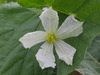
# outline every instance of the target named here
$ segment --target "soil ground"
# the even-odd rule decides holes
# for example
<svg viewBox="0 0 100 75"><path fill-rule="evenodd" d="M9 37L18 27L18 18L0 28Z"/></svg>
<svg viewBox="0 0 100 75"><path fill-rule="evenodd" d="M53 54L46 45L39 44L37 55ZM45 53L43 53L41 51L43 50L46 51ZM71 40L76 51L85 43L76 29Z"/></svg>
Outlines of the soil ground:
<svg viewBox="0 0 100 75"><path fill-rule="evenodd" d="M83 75L79 73L80 72L75 71L72 73L68 75Z"/></svg>

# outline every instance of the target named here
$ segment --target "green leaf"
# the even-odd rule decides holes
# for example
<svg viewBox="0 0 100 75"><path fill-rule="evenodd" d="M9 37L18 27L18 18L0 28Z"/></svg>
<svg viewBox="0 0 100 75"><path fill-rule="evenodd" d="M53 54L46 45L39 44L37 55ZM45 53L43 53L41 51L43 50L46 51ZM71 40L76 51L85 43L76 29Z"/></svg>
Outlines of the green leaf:
<svg viewBox="0 0 100 75"><path fill-rule="evenodd" d="M100 35L97 35L99 36L95 37L87 50L84 60L83 60L76 70L78 71L84 75L100 75L100 61L99 63L100 59Z"/></svg>
<svg viewBox="0 0 100 75"><path fill-rule="evenodd" d="M90 14L95 11L99 10L100 8L100 0L86 0L81 6L74 11L74 12L77 16L79 18L85 20L88 16Z"/></svg>
<svg viewBox="0 0 100 75"><path fill-rule="evenodd" d="M42 44L39 44L30 49L25 49L19 41L18 41L20 37L21 37L25 34L29 32L32 32L38 29L43 29L42 25L41 24L41 20L40 22L39 16L41 12L40 10L30 9L24 8L15 3L8 3L10 4L2 5L0 8L0 75L50 75L54 74L54 69L50 68L44 70L43 71L40 67L37 61L36 60L35 55L37 52L39 48L39 46ZM34 51L34 53L30 52L33 51Z"/></svg>
<svg viewBox="0 0 100 75"><path fill-rule="evenodd" d="M61 12L69 14L70 13L72 13L79 7L83 4L85 0L56 0L52 3L52 7L56 9L57 10L61 11Z"/></svg>
<svg viewBox="0 0 100 75"><path fill-rule="evenodd" d="M100 9L100 0L55 0L52 2L52 6L55 10L59 11L68 15L71 14L75 14L78 19L85 20L88 16L89 14L99 9ZM46 2L48 2L49 6L52 0L46 0Z"/></svg>
<svg viewBox="0 0 100 75"><path fill-rule="evenodd" d="M51 6L52 6L52 3L56 0L44 0L45 2Z"/></svg>
<svg viewBox="0 0 100 75"><path fill-rule="evenodd" d="M36 1L38 0L31 1L33 0L30 1L28 0L18 0L18 1L21 6L28 7L34 7L42 5L46 4L44 5L49 5L53 7L55 10L59 11L68 15L71 14L76 14L76 17L82 20L85 20L90 13L92 13L92 12L97 10L100 9L100 0L43 0L45 1L41 0Z"/></svg>
<svg viewBox="0 0 100 75"><path fill-rule="evenodd" d="M36 7L42 5L46 5L46 2L43 0L17 0L20 5L24 7L27 7L31 8Z"/></svg>

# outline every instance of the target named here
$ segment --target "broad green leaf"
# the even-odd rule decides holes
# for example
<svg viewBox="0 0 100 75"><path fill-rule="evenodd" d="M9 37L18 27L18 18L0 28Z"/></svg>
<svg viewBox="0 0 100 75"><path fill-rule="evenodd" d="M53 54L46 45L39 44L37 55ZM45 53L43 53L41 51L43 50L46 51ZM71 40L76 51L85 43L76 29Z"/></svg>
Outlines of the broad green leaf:
<svg viewBox="0 0 100 75"><path fill-rule="evenodd" d="M20 5L24 7L27 7L31 8L36 7L42 5L46 5L46 2L43 0L17 0Z"/></svg>
<svg viewBox="0 0 100 75"><path fill-rule="evenodd" d="M74 12L78 18L83 19L83 20L87 18L90 13L91 15L91 13L100 9L100 0L86 0L81 6L77 8Z"/></svg>
<svg viewBox="0 0 100 75"><path fill-rule="evenodd" d="M39 1L36 0L32 1L34 0L28 1L30 0L18 0L18 2L21 6L28 7L34 7L44 4L48 5L47 4L51 6L52 4L52 7L56 9L57 10L62 11L60 12L65 12L66 13L67 11L68 14L75 11L85 0L37 0ZM46 3L45 4L45 2L46 2Z"/></svg>
<svg viewBox="0 0 100 75"><path fill-rule="evenodd" d="M56 0L52 3L52 7L55 8L55 9L61 11L59 12L68 13L66 14L72 13L86 1L84 0Z"/></svg>
<svg viewBox="0 0 100 75"><path fill-rule="evenodd" d="M39 44L30 49L25 49L19 41L18 41L20 37L21 37L25 34L29 32L32 32L36 30L42 28L43 30L41 23L40 18L39 20L39 16L41 12L41 11L33 9L30 9L24 8L15 3L11 3L4 5L0 7L0 75L53 75L53 74L55 75L53 71L55 70L51 68L50 68L43 70L42 70L38 64L38 62L36 60L34 55L35 55L39 48L39 46L42 44ZM34 53L33 53L30 51L34 51Z"/></svg>
<svg viewBox="0 0 100 75"><path fill-rule="evenodd" d="M51 6L52 6L52 3L56 0L44 0L45 2Z"/></svg>
<svg viewBox="0 0 100 75"><path fill-rule="evenodd" d="M100 9L100 0L43 0L45 1L41 0L36 1L38 0L34 0L34 2L31 0L32 1L26 0L18 0L18 1L21 6L28 7L34 7L42 5L46 4L44 5L48 5L52 6L55 10L59 11L68 15L71 14L76 14L76 17L82 20L85 20L90 13L92 13L92 12L97 10Z"/></svg>
<svg viewBox="0 0 100 75"><path fill-rule="evenodd" d="M100 61L99 63L100 59L100 35L97 35L99 36L95 37L87 50L84 60L83 60L76 70L78 71L84 75L100 75Z"/></svg>
<svg viewBox="0 0 100 75"><path fill-rule="evenodd" d="M52 7L56 10L69 15L70 14L75 14L78 19L85 20L88 16L89 14L99 9L100 9L100 0L56 0L52 3Z"/></svg>

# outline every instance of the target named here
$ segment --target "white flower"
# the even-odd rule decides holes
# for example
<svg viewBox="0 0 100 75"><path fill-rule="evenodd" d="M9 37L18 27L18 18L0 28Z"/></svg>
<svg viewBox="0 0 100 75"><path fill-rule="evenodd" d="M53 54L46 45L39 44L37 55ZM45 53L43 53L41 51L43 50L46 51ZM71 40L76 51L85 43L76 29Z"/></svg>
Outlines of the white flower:
<svg viewBox="0 0 100 75"><path fill-rule="evenodd" d="M55 45L55 49L59 57L59 59L64 60L68 65L72 65L72 63L73 57L76 51L76 49L70 45L63 41L61 40L63 39L71 37L73 37L77 36L82 33L82 28L83 30L82 26L83 22L80 22L75 19L74 16L70 16L66 18L66 19L62 24L59 29L57 29L58 27L58 22L59 20L57 12L55 11L50 7L50 8L44 10L39 17L40 17L41 20L44 28L46 30L44 31L36 31L25 34L24 36L19 39L19 40L23 45L26 48L30 48L34 45L41 42L46 41L41 47L35 56L36 56L37 61L38 61L41 68L43 69L49 67L53 67L53 69L56 65L55 62L55 58L53 52L53 44Z"/></svg>

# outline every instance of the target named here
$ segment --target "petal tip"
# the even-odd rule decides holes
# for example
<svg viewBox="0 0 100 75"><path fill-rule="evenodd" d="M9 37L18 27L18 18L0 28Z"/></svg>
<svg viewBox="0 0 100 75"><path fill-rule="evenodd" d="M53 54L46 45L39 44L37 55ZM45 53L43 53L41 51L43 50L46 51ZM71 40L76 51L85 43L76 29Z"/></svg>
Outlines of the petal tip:
<svg viewBox="0 0 100 75"><path fill-rule="evenodd" d="M45 10L52 9L52 7L45 7L41 10Z"/></svg>
<svg viewBox="0 0 100 75"><path fill-rule="evenodd" d="M45 7L41 10L47 10L49 8Z"/></svg>
<svg viewBox="0 0 100 75"><path fill-rule="evenodd" d="M69 12L70 16L76 17L76 14L72 14L70 13Z"/></svg>
<svg viewBox="0 0 100 75"><path fill-rule="evenodd" d="M24 48L26 49L30 48L28 49L32 48L24 44L22 38L21 39L20 37L19 42L21 42Z"/></svg>
<svg viewBox="0 0 100 75"><path fill-rule="evenodd" d="M17 41L21 42L22 37Z"/></svg>
<svg viewBox="0 0 100 75"><path fill-rule="evenodd" d="M72 62L68 65L71 65L72 67Z"/></svg>

